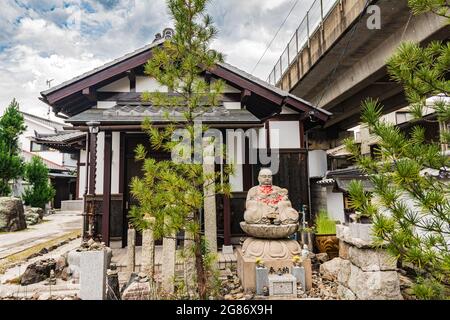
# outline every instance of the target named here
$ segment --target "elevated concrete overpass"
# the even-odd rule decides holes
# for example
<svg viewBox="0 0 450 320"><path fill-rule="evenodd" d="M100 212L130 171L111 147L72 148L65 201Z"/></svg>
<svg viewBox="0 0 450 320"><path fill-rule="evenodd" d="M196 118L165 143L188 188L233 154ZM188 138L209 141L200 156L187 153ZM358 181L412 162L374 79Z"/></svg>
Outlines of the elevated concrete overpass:
<svg viewBox="0 0 450 320"><path fill-rule="evenodd" d="M333 113L333 118L326 123L327 131L334 132L342 131L358 124L360 117L360 106L362 101L369 97L377 98L384 104L386 113L396 110L407 105L402 87L389 78L385 63L403 41L412 41L425 44L433 40L447 40L450 36L450 27L445 25L445 20L433 14L413 16L407 4L407 0L316 0L312 7L322 7L322 15L318 24L310 21L311 17L307 18L308 37L305 43L302 23L270 75L268 81ZM381 29L369 29L366 22L373 14L366 11L369 5L376 5L380 8L381 20ZM311 26L317 26L311 32Z"/></svg>

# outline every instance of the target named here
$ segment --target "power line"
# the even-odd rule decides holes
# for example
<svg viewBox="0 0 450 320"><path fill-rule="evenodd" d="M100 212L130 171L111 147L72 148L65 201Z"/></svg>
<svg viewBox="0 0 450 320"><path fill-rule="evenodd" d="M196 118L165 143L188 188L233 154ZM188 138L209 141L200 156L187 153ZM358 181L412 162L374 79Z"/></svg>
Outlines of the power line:
<svg viewBox="0 0 450 320"><path fill-rule="evenodd" d="M285 18L280 26L274 36L270 42L267 46L261 57L260 57L258 61L250 73L253 74L253 73L263 58L270 47L280 31L291 14L295 7L299 1L300 0L296 0L295 2L288 13L288 14Z"/></svg>

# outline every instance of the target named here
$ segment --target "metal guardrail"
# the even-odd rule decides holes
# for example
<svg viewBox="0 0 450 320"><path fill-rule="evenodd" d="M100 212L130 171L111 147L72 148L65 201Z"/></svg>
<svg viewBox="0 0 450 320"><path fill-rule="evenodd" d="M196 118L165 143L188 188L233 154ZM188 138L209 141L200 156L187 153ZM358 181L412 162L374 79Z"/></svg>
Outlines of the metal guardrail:
<svg viewBox="0 0 450 320"><path fill-rule="evenodd" d="M305 47L309 46L310 38L321 25L324 19L341 0L315 0L294 34L272 70L267 80L270 84L275 85L281 80L284 74L296 59L297 53L302 51Z"/></svg>

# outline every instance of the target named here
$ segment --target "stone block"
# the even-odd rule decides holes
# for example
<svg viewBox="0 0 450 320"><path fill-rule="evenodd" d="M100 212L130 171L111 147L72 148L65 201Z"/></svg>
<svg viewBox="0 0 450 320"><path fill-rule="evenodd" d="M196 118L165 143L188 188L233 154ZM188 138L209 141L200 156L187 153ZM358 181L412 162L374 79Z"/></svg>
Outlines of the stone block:
<svg viewBox="0 0 450 320"><path fill-rule="evenodd" d="M339 256L340 258L348 260L349 258L349 251L350 245L345 242L342 240L340 240L339 243Z"/></svg>
<svg viewBox="0 0 450 320"><path fill-rule="evenodd" d="M256 294L259 295L263 295L263 288L266 287L268 288L269 286L268 278L269 274L269 269L265 268L267 267L259 268L261 267L256 267L256 271L255 269L256 275Z"/></svg>
<svg viewBox="0 0 450 320"><path fill-rule="evenodd" d="M355 294L358 299L365 300L402 300L403 298L400 292L400 284L398 275L396 271L383 271L365 272L351 263L351 268L350 277L348 281L348 288Z"/></svg>
<svg viewBox="0 0 450 320"><path fill-rule="evenodd" d="M323 279L331 281L335 281L338 277L338 273L344 260L340 258L335 258L331 260L324 263L320 265L320 272L322 276Z"/></svg>
<svg viewBox="0 0 450 320"><path fill-rule="evenodd" d="M351 268L351 262L348 260L344 260L344 258L341 262L340 268L337 274L337 279L338 283L348 287L348 282L350 278Z"/></svg>
<svg viewBox="0 0 450 320"><path fill-rule="evenodd" d="M349 225L349 229L351 238L359 238L359 224L357 223L350 223Z"/></svg>
<svg viewBox="0 0 450 320"><path fill-rule="evenodd" d="M122 295L122 300L150 300L150 299L152 295L152 290L150 282L134 282L128 286L124 291Z"/></svg>
<svg viewBox="0 0 450 320"><path fill-rule="evenodd" d="M234 254L233 250L233 246L231 245L223 245L222 248L222 254Z"/></svg>
<svg viewBox="0 0 450 320"><path fill-rule="evenodd" d="M80 298L83 300L104 300L106 291L106 281L107 259L107 253L103 250L98 251L82 251L80 257Z"/></svg>
<svg viewBox="0 0 450 320"><path fill-rule="evenodd" d="M301 286L303 290L306 290L306 279L305 268L303 267L293 266L292 269L292 275L296 278L297 284L298 282Z"/></svg>
<svg viewBox="0 0 450 320"><path fill-rule="evenodd" d="M289 274L285 274L281 275L269 275L269 296L277 296L288 297L286 296L297 297L297 290L296 279L293 275Z"/></svg>
<svg viewBox="0 0 450 320"><path fill-rule="evenodd" d="M361 249L351 245L348 252L349 256L349 260L355 265L360 268L364 271L396 271L397 262L395 258L388 254L385 250L379 249Z"/></svg>
<svg viewBox="0 0 450 320"><path fill-rule="evenodd" d="M81 252L74 250L73 250L69 252L68 251L67 260L69 272L72 276L73 278L78 279L80 274L80 260Z"/></svg>
<svg viewBox="0 0 450 320"><path fill-rule="evenodd" d="M358 226L358 230L359 238L363 241L370 242L374 241L372 240L373 236L372 234L373 230L373 224L365 224L359 223Z"/></svg>

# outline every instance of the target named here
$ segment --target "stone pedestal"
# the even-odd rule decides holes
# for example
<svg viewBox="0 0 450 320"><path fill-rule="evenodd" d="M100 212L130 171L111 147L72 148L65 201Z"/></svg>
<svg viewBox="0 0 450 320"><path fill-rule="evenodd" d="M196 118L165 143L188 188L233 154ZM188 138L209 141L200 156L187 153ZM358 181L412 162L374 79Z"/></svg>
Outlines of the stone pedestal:
<svg viewBox="0 0 450 320"><path fill-rule="evenodd" d="M83 300L104 300L106 291L106 274L107 256L106 251L102 250L98 251L84 251L80 253L80 298Z"/></svg>
<svg viewBox="0 0 450 320"><path fill-rule="evenodd" d="M276 270L287 267L291 269L293 265L292 258L295 255L300 255L301 248L297 241L288 239L277 239L279 240L266 239L246 238L242 247L236 250L237 256L237 269L238 275L241 280L244 290L256 291L256 258L262 258L266 267L269 269L272 267Z"/></svg>
<svg viewBox="0 0 450 320"><path fill-rule="evenodd" d="M376 246L371 242L364 239L352 237L352 233L347 226L337 225L337 235L340 241L344 243L340 245L340 258L339 267L337 272L338 290L338 294L341 299L382 300L399 300L403 299L400 291L400 283L396 268L397 261L383 249ZM332 263L337 259L334 259L329 262Z"/></svg>

